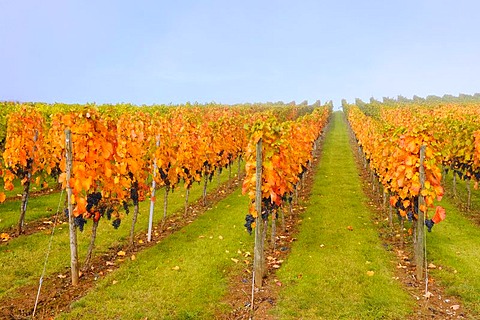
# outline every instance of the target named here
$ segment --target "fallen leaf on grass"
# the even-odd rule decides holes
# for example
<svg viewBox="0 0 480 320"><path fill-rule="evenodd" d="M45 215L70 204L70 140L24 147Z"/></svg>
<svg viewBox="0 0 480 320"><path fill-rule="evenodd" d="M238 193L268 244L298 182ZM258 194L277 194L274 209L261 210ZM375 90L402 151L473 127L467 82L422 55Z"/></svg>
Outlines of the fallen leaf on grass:
<svg viewBox="0 0 480 320"><path fill-rule="evenodd" d="M353 231L353 227L351 226L347 226L347 228L349 231Z"/></svg>
<svg viewBox="0 0 480 320"><path fill-rule="evenodd" d="M435 269L438 267L432 263L431 262L428 266L429 269Z"/></svg>
<svg viewBox="0 0 480 320"><path fill-rule="evenodd" d="M232 258L231 259L234 263L238 263L240 261L238 259Z"/></svg>
<svg viewBox="0 0 480 320"><path fill-rule="evenodd" d="M180 269L180 267L178 266L174 266L172 269L172 270L177 271L181 270Z"/></svg>
<svg viewBox="0 0 480 320"><path fill-rule="evenodd" d="M112 283L114 285L118 283L118 281L117 280L113 280Z"/></svg>
<svg viewBox="0 0 480 320"><path fill-rule="evenodd" d="M140 244L143 244L145 242L142 240L138 240L139 245Z"/></svg>
<svg viewBox="0 0 480 320"><path fill-rule="evenodd" d="M10 239L10 235L6 233L1 233L0 235L0 239L5 242L9 240Z"/></svg>
<svg viewBox="0 0 480 320"><path fill-rule="evenodd" d="M460 307L460 305L452 305L450 308L454 310L458 310Z"/></svg>
<svg viewBox="0 0 480 320"><path fill-rule="evenodd" d="M136 260L136 256L134 255L133 255L130 257L132 261Z"/></svg>
<svg viewBox="0 0 480 320"><path fill-rule="evenodd" d="M368 271L367 272L368 277L369 276L373 276L374 275L374 271L370 271L372 270Z"/></svg>
<svg viewBox="0 0 480 320"><path fill-rule="evenodd" d="M125 256L126 254L126 252L124 251L121 251L117 252L117 255L120 256Z"/></svg>
<svg viewBox="0 0 480 320"><path fill-rule="evenodd" d="M67 277L66 275L60 274L56 276L59 277L57 278L63 279Z"/></svg>
<svg viewBox="0 0 480 320"><path fill-rule="evenodd" d="M106 266L114 266L114 263L110 261L106 261Z"/></svg>

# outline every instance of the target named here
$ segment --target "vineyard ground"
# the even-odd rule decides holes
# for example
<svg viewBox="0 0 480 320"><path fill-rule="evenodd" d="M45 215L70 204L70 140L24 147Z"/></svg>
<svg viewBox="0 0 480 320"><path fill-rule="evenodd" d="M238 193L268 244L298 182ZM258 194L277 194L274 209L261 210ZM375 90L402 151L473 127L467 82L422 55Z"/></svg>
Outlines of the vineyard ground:
<svg viewBox="0 0 480 320"><path fill-rule="evenodd" d="M395 215L393 228L389 226L386 220L388 209L383 207L382 192L372 191L371 174L363 169L364 191L372 201L370 206L377 211L376 222L379 226L381 237L389 247L400 258L398 268L397 276L404 282L404 286L417 301L418 314L422 314L424 318L432 319L462 318L475 319L480 318L480 301L477 296L480 291L480 284L479 280L480 250L479 208L480 193L472 188L472 209L468 212L465 205L466 199L466 186L464 181L457 181L457 197L453 196L451 174L446 177L445 191L446 195L440 203L447 211L447 219L434 227L431 233L427 233L427 260L429 281L428 291L431 296L428 300L424 298L425 290L425 281L416 282L415 268L410 262L413 256L412 249L412 237L408 235L412 226L410 222L405 222L402 236L400 224ZM362 172L363 166L363 161L358 159L358 166Z"/></svg>
<svg viewBox="0 0 480 320"><path fill-rule="evenodd" d="M472 182L471 187L471 207L469 211L467 208L467 183L464 181L457 178L456 189L456 196L454 195L453 188L453 181L452 172L450 171L447 175L445 179L445 187L446 195L451 203L455 204L461 211L463 215L467 217L478 225L480 226L480 190L475 190Z"/></svg>
<svg viewBox="0 0 480 320"><path fill-rule="evenodd" d="M299 319L435 319L480 318L480 268L480 232L478 226L465 216L451 200L445 198L442 204L447 210L447 219L433 228L433 232L427 234L427 260L436 267L429 269L431 298L422 297L422 288L412 280L413 266L407 266L412 259L408 248L410 239L406 236L406 248L399 244L399 229L397 224L392 228L388 227L380 202L373 202L367 175L363 174L363 185L352 155L342 113L336 113L326 139L311 195L300 218L299 232L289 248L290 253L276 274L270 274L267 279L274 289L273 310L264 310L264 318ZM83 298L69 297L73 301L71 312L60 314L59 319L81 319L85 318L108 319L198 319L227 318L231 313L228 295L232 281L251 281L246 270L250 268L253 239L246 233L242 225L248 201L238 190L222 200L194 221L153 246L132 255L110 257L118 269L107 272L92 284L95 288ZM17 294L21 305L27 303L21 291L27 285L33 287L42 266L47 235L42 232L11 240L8 245L0 245L0 282L5 287L0 289L0 307L7 301L14 301ZM120 232L120 237L112 242L111 235L118 231L99 230L99 234L107 234L100 243L97 256L119 247L126 238L127 231ZM49 271L50 278L68 274L66 253L64 244L54 248L55 255L63 254ZM173 212L184 205L180 191L169 200ZM248 292L241 301L245 306L248 302ZM129 223L127 218L121 226L128 230ZM147 218L145 206L140 217ZM145 229L144 221L136 228Z"/></svg>
<svg viewBox="0 0 480 320"><path fill-rule="evenodd" d="M0 245L0 318L12 318L16 316L20 318L31 315L35 300L35 296L50 238L51 231L50 227L46 229L26 236L18 237ZM52 243L50 254L43 286L43 297L54 297L59 295L54 286L49 294L45 288L50 284L59 283L61 287L68 286L69 264L68 237L68 226L60 223L56 228ZM115 261L123 258L116 255L117 251L121 250L128 237L131 222L127 215L118 230L114 230L109 221L100 221L95 252L104 270L106 260L113 259L114 265L106 268L105 273L109 273L119 264ZM173 213L183 212L185 197L184 190L180 189L169 195L168 220L167 227L173 231L179 227L181 217L172 217ZM140 206L140 212L137 222L136 230L140 241L146 243L145 233L147 228L149 202L143 202ZM90 234L90 223L85 226L85 232L78 234L79 242L79 258L82 263L87 250ZM228 180L228 170L224 170L219 180L216 176L207 189L209 194L219 186ZM190 194L191 203L200 200L203 186L194 184ZM157 198L162 200L157 205L155 223L161 223L163 196ZM101 277L94 268L83 275L83 279ZM164 235L161 231L155 230L153 237L155 242ZM195 216L201 210L197 207L190 208ZM66 302L68 306L70 300L75 300L79 296L70 296ZM65 300L59 304L65 304ZM56 196L59 201L60 195Z"/></svg>
<svg viewBox="0 0 480 320"><path fill-rule="evenodd" d="M331 127L326 137L319 168L316 176L312 194L301 224L298 239L293 246L291 254L278 274L278 278L284 285L280 291L279 302L273 313L281 319L357 319L394 318L403 319L413 310L413 304L399 283L393 279L394 273L393 256L384 249L377 235L377 230L371 219L371 210L367 204L352 154L342 113L335 113Z"/></svg>
<svg viewBox="0 0 480 320"><path fill-rule="evenodd" d="M44 217L46 221L54 215L58 207L60 194L56 186L52 189L48 188L43 190L39 190L33 188L27 204L27 213L25 219L25 233L33 233L39 230L38 227L42 226L42 220ZM4 232L9 233L12 237L16 235L21 203L21 192L20 187L17 187L8 197L6 202L0 204L0 233Z"/></svg>

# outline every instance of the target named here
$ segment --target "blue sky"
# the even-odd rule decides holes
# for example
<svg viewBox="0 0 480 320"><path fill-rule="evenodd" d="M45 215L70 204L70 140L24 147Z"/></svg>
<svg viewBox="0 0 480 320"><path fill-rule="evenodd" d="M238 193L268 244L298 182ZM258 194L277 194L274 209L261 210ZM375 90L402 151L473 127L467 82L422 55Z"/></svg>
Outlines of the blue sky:
<svg viewBox="0 0 480 320"><path fill-rule="evenodd" d="M0 100L82 103L86 102L150 104L197 102L235 103L277 101L333 101L337 107L343 98L348 100L403 96L407 97L480 92L480 1L471 0L433 1L356 1L352 0L322 1L263 1L259 0L225 1L216 0L132 1L0 0Z"/></svg>

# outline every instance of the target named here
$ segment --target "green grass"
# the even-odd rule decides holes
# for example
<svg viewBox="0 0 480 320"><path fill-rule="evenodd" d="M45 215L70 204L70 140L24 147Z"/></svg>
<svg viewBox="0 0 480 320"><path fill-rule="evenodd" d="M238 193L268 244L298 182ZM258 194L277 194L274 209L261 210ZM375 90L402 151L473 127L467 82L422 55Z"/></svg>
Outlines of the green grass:
<svg viewBox="0 0 480 320"><path fill-rule="evenodd" d="M238 190L182 230L168 237L157 245L141 252L134 261L130 261L122 265L120 269L101 280L97 288L73 305L71 313L62 315L59 319L82 319L86 317L95 319L212 319L217 312L226 311L229 307L220 303L228 288L228 279L232 272L243 267L243 256L237 253L251 250L253 238L246 233L243 226L243 217L248 206L248 199ZM239 263L234 263L230 258L239 259ZM180 267L178 271L171 268Z"/></svg>
<svg viewBox="0 0 480 320"><path fill-rule="evenodd" d="M471 189L471 211L466 211L468 194L467 189L467 182L459 179L457 175L456 184L457 195L456 198L453 194L453 179L452 172L451 169L445 178L445 186L446 196L450 199L452 203L463 209L462 213L463 215L479 222L480 220L480 190L474 190L474 181L470 181Z"/></svg>
<svg viewBox="0 0 480 320"><path fill-rule="evenodd" d="M0 245L0 297L12 293L21 286L26 284L37 283L42 271L44 261L50 238L49 229L27 236L22 236L11 240L6 244ZM53 238L52 247L47 267L47 274L69 274L68 270L70 263L68 229L68 225L64 224L58 227ZM120 244L129 237L132 213L123 220L118 230L114 230L109 220L101 220L98 229L95 255L105 252L111 247ZM79 254L79 261L83 263L90 239L91 221L86 225L83 233L78 232ZM184 189L180 189L169 195L168 215L184 208ZM137 232L141 230L146 231L148 227L149 202L142 202L140 206L140 212L136 226ZM200 198L203 190L203 185L194 184L191 189L190 198L192 202ZM158 196L162 201L157 204L155 212L155 221L159 222L163 215L163 196ZM219 179L215 178L207 187L210 193L218 184ZM55 202L55 211L59 195L54 195L39 197L38 200L53 197L52 202ZM228 178L228 170L224 170L221 176L221 181L225 182ZM33 200L29 206L31 211L36 207ZM43 209L39 206L38 210Z"/></svg>
<svg viewBox="0 0 480 320"><path fill-rule="evenodd" d="M25 223L54 215L58 207L60 199L60 192L53 192L55 193L36 197L30 197L27 204L27 211L25 217ZM17 227L20 214L21 200L15 200L13 201L7 201L0 204L0 232L4 231L12 227Z"/></svg>
<svg viewBox="0 0 480 320"><path fill-rule="evenodd" d="M432 233L427 234L427 260L437 266L441 266L442 270L436 269L431 272L435 279L439 279L441 284L446 288L446 293L460 297L468 309L478 318L480 318L480 228L467 218L459 210L449 199L443 199L441 205L446 209L447 215L446 219L437 225L432 229Z"/></svg>
<svg viewBox="0 0 480 320"><path fill-rule="evenodd" d="M294 244L290 255L278 273L278 278L284 285L280 293L278 306L274 309L274 314L281 319L403 319L411 313L414 303L398 282L393 279L393 255L385 250L379 240L376 228L371 221L372 212L368 208L351 150L342 113L336 112L326 138L311 197L304 214L298 239ZM374 271L373 276L366 275L368 271ZM353 227L353 231L348 231L347 226Z"/></svg>

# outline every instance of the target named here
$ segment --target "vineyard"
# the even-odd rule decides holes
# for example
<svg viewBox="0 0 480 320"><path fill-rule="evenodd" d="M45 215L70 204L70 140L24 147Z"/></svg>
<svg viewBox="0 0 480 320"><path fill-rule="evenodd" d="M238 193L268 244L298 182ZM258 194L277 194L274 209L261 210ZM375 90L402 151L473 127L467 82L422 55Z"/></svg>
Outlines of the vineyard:
<svg viewBox="0 0 480 320"><path fill-rule="evenodd" d="M475 101L363 101L353 104L343 103L343 112L332 113L332 104L248 104L231 106L190 104L178 106L84 105L0 103L0 174L4 178L0 195L0 318L78 319L86 317L102 319L279 318L399 318L480 318L480 290L478 228L480 165L480 104Z"/></svg>

